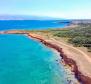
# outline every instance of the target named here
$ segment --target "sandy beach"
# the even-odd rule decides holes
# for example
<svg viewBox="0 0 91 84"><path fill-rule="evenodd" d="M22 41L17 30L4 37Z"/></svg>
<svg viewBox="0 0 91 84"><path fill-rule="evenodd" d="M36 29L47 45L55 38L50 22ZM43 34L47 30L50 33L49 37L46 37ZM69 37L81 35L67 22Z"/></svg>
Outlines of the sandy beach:
<svg viewBox="0 0 91 84"><path fill-rule="evenodd" d="M89 52L89 54L84 51L84 49L74 47L71 45L67 43L62 39L58 39L58 38L52 36L52 35L45 32L39 32L23 31L16 30L13 30L9 31L4 31L0 32L0 34L25 34L32 38L33 38L38 40L47 46L55 49L60 53L60 56L62 56L64 63L70 67L71 67L71 71L74 72L75 76L78 80L80 82L83 84L91 84L91 56L90 58L91 54Z"/></svg>

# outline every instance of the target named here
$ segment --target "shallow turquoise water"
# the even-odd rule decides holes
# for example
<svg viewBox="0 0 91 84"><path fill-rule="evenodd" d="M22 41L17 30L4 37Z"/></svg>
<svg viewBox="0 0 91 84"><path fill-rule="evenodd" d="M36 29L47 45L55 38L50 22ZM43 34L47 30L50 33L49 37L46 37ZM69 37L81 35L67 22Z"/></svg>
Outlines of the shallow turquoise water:
<svg viewBox="0 0 91 84"><path fill-rule="evenodd" d="M59 59L59 58L56 53L55 53L50 49L45 46L39 42L28 38L28 37L20 35L0 35L0 84L67 84L65 77L65 74L63 66L61 64L59 65L56 60Z"/></svg>

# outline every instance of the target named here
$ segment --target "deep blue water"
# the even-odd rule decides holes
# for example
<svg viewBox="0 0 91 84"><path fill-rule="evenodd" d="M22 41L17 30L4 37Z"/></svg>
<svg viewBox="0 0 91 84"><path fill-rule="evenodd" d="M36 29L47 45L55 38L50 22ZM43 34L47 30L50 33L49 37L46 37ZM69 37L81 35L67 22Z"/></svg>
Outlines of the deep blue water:
<svg viewBox="0 0 91 84"><path fill-rule="evenodd" d="M20 35L0 35L0 84L67 84L65 77L67 77L66 76L63 65L57 63L59 62L55 61L59 59L59 56L50 49L45 46L39 42L32 39L29 39L28 37Z"/></svg>
<svg viewBox="0 0 91 84"><path fill-rule="evenodd" d="M7 20L9 21L5 20L7 21L4 20L2 21L0 21L0 30L14 29L30 29L28 30L33 29L33 30L36 29L48 29L51 28L49 29L54 28L62 28L68 25L70 23L60 23L59 24L60 20ZM65 22L65 21L64 20L64 22ZM69 22L69 21L68 20L68 22Z"/></svg>

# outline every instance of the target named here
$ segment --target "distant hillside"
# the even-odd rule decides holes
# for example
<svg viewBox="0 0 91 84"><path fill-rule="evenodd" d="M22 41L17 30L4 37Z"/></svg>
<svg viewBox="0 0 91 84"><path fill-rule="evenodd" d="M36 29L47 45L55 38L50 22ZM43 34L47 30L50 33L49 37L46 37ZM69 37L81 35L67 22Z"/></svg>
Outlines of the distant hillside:
<svg viewBox="0 0 91 84"><path fill-rule="evenodd" d="M78 19L74 20L71 20L71 23L74 24L91 24L91 19Z"/></svg>
<svg viewBox="0 0 91 84"><path fill-rule="evenodd" d="M0 15L0 20L60 20L62 18L55 18L43 16L24 16L20 15L22 16L18 15L13 16L15 15Z"/></svg>

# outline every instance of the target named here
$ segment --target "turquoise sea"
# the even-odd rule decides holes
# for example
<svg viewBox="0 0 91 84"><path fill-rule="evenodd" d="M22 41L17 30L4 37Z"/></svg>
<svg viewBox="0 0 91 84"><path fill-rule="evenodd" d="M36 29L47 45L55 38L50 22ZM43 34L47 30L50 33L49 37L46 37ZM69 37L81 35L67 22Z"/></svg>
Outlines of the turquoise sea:
<svg viewBox="0 0 91 84"><path fill-rule="evenodd" d="M4 35L0 35L0 84L68 84L66 78L66 71L65 73L63 65L59 64L59 62L57 60L61 59L57 53L56 53L51 49L45 46L41 43L33 39L31 39L25 36L21 35L8 34ZM10 22L5 21L0 21L0 30L17 29L19 29L19 25L17 24L21 24L15 21L14 24L11 20ZM35 25L34 29L39 29L43 27L44 29L47 28L43 25L39 27L38 27ZM25 28L24 23L23 25L20 26L20 28L24 29ZM32 27L30 26L31 27L26 27L26 29L28 29ZM50 23L46 23L44 24L49 24ZM55 28L56 26L52 27ZM24 27L22 28L21 26L22 26ZM28 24L27 21L26 23ZM37 22L36 24L38 24ZM45 25L47 26L49 25Z"/></svg>
<svg viewBox="0 0 91 84"><path fill-rule="evenodd" d="M50 49L45 46L39 42L32 39L29 39L28 37L20 35L0 35L0 84L67 84L65 77L66 77L65 74L63 66L56 61L57 60L59 59L59 56Z"/></svg>

